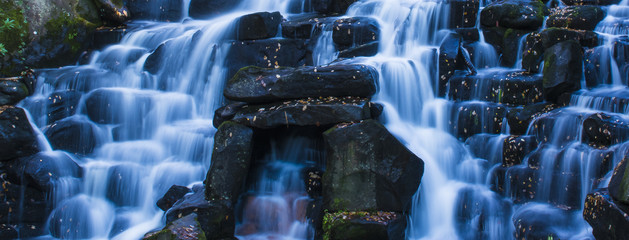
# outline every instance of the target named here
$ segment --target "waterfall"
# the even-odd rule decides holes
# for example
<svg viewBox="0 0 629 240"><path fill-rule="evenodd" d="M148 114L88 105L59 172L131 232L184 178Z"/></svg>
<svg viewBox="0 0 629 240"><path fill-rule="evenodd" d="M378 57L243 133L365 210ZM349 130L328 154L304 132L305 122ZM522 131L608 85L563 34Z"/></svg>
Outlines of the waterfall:
<svg viewBox="0 0 629 240"><path fill-rule="evenodd" d="M381 120L388 130L425 162L425 170L407 217L406 239L507 239L515 237L523 219L548 220L551 232L561 239L592 239L592 231L581 215L586 195L597 188L606 186L611 168L622 159L627 137L622 136L608 148L597 148L587 134L586 123L606 117L625 120L629 111L627 59L614 53L614 42L629 41L621 36L629 31L623 19L629 16L627 2L609 7L609 14L597 28L605 42L598 49L602 66L594 84L583 77L584 82L598 87L591 89L585 86L572 95L567 107L540 113L517 135L507 115L544 102L502 98L511 86L506 79L516 79L524 85L541 83L542 75L524 75L521 70L502 67L500 57L481 30L476 40L458 46L473 47L472 62L478 69L478 74L454 73L466 86L468 96L457 96L459 88L451 84L445 96L440 96L439 56L440 46L452 32L449 24L452 1L406 0L361 0L353 3L343 15L333 16L312 27L307 65L319 66L334 63L359 63L372 66L379 72L378 92L371 100L384 106ZM36 93L20 104L30 112L32 123L48 135L57 125L82 134L68 154L48 148L43 154L58 158L72 158L82 169L82 177L69 177L56 180L49 197L53 209L46 226L51 238L114 239L141 239L147 232L164 227L165 213L154 205L172 185L193 186L203 181L210 166L216 130L213 126L215 110L229 103L222 94L225 83L234 73L228 58L234 46L246 44L235 36L239 16L262 11L279 11L285 18L312 13L316 0L242 0L233 10L204 20L187 18L190 1L183 1L184 19L179 22L132 21L121 42L93 52L87 64L40 70ZM306 206L314 201L307 193L302 174L310 166L322 167L321 131L313 134L302 129L291 129L265 135L274 136L262 146L257 146L246 187L235 208L237 222L235 234L239 239L314 239L316 229L306 218ZM372 18L379 26L378 52L373 56L339 59L342 51L334 41L333 22L340 18ZM527 33L517 40L516 68L521 68ZM495 1L482 0L481 8ZM513 98L527 95L521 90ZM284 39L280 33L270 39ZM53 104L41 104L53 98ZM516 147L516 153L506 153Z"/></svg>

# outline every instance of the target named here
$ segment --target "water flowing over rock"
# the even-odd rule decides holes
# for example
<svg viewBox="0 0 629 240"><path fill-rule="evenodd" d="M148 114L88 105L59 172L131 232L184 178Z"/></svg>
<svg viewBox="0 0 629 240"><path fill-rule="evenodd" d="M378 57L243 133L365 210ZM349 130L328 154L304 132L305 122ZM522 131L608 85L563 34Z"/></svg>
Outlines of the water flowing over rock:
<svg viewBox="0 0 629 240"><path fill-rule="evenodd" d="M344 18L336 20L333 25L333 33L332 37L334 42L338 49L344 50L352 46L361 45L380 40L379 24L373 19L362 17L355 17L353 18Z"/></svg>
<svg viewBox="0 0 629 240"><path fill-rule="evenodd" d="M600 191L590 194L588 194L585 201L585 207L583 213L584 217L593 228L593 235L598 239L621 239L629 234L629 219L627 216L627 211L628 209L626 205L620 205L614 202L610 197L606 191Z"/></svg>

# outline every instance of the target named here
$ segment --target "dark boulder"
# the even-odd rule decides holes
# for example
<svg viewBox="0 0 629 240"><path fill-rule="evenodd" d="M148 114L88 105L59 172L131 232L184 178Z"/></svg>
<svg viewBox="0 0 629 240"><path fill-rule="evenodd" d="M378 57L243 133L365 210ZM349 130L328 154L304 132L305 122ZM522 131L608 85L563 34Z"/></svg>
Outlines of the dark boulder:
<svg viewBox="0 0 629 240"><path fill-rule="evenodd" d="M52 148L57 150L61 150L80 155L89 155L96 147L100 145L103 137L97 126L85 118L77 116L73 116L56 122L48 126L44 130L44 134L50 143Z"/></svg>
<svg viewBox="0 0 629 240"><path fill-rule="evenodd" d="M544 16L548 14L548 9L541 1L517 0L504 0L500 1L494 2L487 6L482 10L480 19L481 23L484 27L498 27L535 30L542 26L544 20Z"/></svg>
<svg viewBox="0 0 629 240"><path fill-rule="evenodd" d="M172 185L168 190L164 195L164 196L157 201L156 205L161 209L164 211L166 211L172 207L177 201L184 197L187 193L191 192L192 191L188 188L183 186L176 185Z"/></svg>
<svg viewBox="0 0 629 240"><path fill-rule="evenodd" d="M502 196L505 196L506 191L506 187L505 182L507 170L508 168L503 167L502 164L496 164L489 172L489 188L494 192Z"/></svg>
<svg viewBox="0 0 629 240"><path fill-rule="evenodd" d="M450 0L446 2L448 2L450 6L449 9L449 17L450 15L449 24L449 28L473 28L476 24L476 20L478 15L479 7L479 0L470 0L472 1L464 0Z"/></svg>
<svg viewBox="0 0 629 240"><path fill-rule="evenodd" d="M236 114L245 106L248 104L241 102L235 102L219 108L216 110L213 119L213 126L218 129L220 125L224 122L228 120L233 119Z"/></svg>
<svg viewBox="0 0 629 240"><path fill-rule="evenodd" d="M302 177L304 180L304 184L306 187L306 191L310 197L314 199L318 198L322 196L322 178L324 171L316 167L310 167L302 169Z"/></svg>
<svg viewBox="0 0 629 240"><path fill-rule="evenodd" d="M592 114L585 119L583 123L583 130L582 141L585 143L595 147L607 147L627 141L629 134L629 122L622 116L614 114L609 114L601 112L601 113Z"/></svg>
<svg viewBox="0 0 629 240"><path fill-rule="evenodd" d="M316 33L320 32L324 25L328 25L333 23L337 19L334 17L321 17L317 15L305 15L305 17L300 17L292 18L288 21L285 21L280 24L281 25L282 37L286 38L301 39L311 39L316 36Z"/></svg>
<svg viewBox="0 0 629 240"><path fill-rule="evenodd" d="M216 200L224 200L229 202L235 204L239 197L245 190L243 187L247 177L251 163L252 144L253 130L245 126L229 121L221 124L216 133L214 139L214 147L211 164L205 180L205 190L206 198L211 201Z"/></svg>
<svg viewBox="0 0 629 240"><path fill-rule="evenodd" d="M65 90L51 93L46 100L46 108L47 124L51 124L57 121L73 115L75 114L79 104L82 94L76 91L72 90Z"/></svg>
<svg viewBox="0 0 629 240"><path fill-rule="evenodd" d="M599 43L598 34L592 31L578 30L567 29L563 28L551 27L546 29L545 29L538 33L532 33L527 36L524 48L522 52L522 67L529 72L539 72L540 63L543 59L543 54L546 49L558 43L569 40L573 40L578 41L581 46L588 47L596 47Z"/></svg>
<svg viewBox="0 0 629 240"><path fill-rule="evenodd" d="M170 21L177 21L181 19L182 15L182 6L183 0L160 0L156 1L136 0L126 0L126 5L130 13L132 19L139 20L147 20ZM200 8L194 4L195 8L194 9L191 3L190 8L191 10ZM190 2L192 2L199 2L194 0ZM192 14L189 16L194 17Z"/></svg>
<svg viewBox="0 0 629 240"><path fill-rule="evenodd" d="M30 94L29 90L25 84L18 78L0 78L0 105L15 105Z"/></svg>
<svg viewBox="0 0 629 240"><path fill-rule="evenodd" d="M71 156L64 152L58 151L53 152L40 152L36 154L18 159L14 161L7 163L7 175L11 181L20 184L27 185L41 191L50 191L60 178L65 177L72 177L76 178L80 176L82 171L79 165L75 162Z"/></svg>
<svg viewBox="0 0 629 240"><path fill-rule="evenodd" d="M354 17L350 18L344 18L336 20L333 25L333 31L332 38L338 50L344 50L354 46L358 46L372 42L379 41L380 35L379 23L374 19L366 17Z"/></svg>
<svg viewBox="0 0 629 240"><path fill-rule="evenodd" d="M218 200L210 201L206 200L204 190L201 190L185 196L174 204L166 213L166 223L169 224L175 221L191 214L196 214L201 228L206 235L207 239L213 240L217 240L234 237L235 225L234 211L230 200Z"/></svg>
<svg viewBox="0 0 629 240"><path fill-rule="evenodd" d="M481 133L485 133L496 134L500 133L503 127L503 121L508 109L501 104L478 102L456 102L451 109L451 119L449 122L452 134L462 141L473 135Z"/></svg>
<svg viewBox="0 0 629 240"><path fill-rule="evenodd" d="M324 222L323 226L324 234L329 240L387 240L404 239L405 234L404 229L406 225L406 217L399 213L391 212L380 212L340 212L326 213L324 217Z"/></svg>
<svg viewBox="0 0 629 240"><path fill-rule="evenodd" d="M308 55L307 44L304 39L263 39L265 40L245 41L233 41L226 56L225 65L228 69L226 76L230 78L243 67L250 66L265 68L297 67L306 65L306 60Z"/></svg>
<svg viewBox="0 0 629 240"><path fill-rule="evenodd" d="M303 67L295 69L290 68L270 69L266 69L254 67L249 67L241 69L226 85L224 91L225 97L231 100L253 103L281 101L281 100L325 96L334 96L338 97L347 96L369 97L376 93L376 86L378 79L378 74L375 68L364 65L330 65L321 67Z"/></svg>
<svg viewBox="0 0 629 240"><path fill-rule="evenodd" d="M33 128L24 110L25 109L9 106L0 106L0 161L5 161L33 154L39 151L39 146L37 137Z"/></svg>
<svg viewBox="0 0 629 240"><path fill-rule="evenodd" d="M505 138L503 146L503 155L502 166L509 167L521 164L522 162L529 153L536 149L538 144L535 136L526 135L522 136L516 136L512 135Z"/></svg>
<svg viewBox="0 0 629 240"><path fill-rule="evenodd" d="M367 120L357 123L339 124L323 133L327 154L326 172L323 177L323 195L325 208L331 211L362 211L373 210L403 212L410 209L412 198L418 188L423 171L423 161L411 152L379 123L373 120Z"/></svg>
<svg viewBox="0 0 629 240"><path fill-rule="evenodd" d="M341 58L352 58L360 56L373 56L377 54L379 49L379 42L372 42L370 43L369 43L354 47L341 51L339 53L338 57Z"/></svg>
<svg viewBox="0 0 629 240"><path fill-rule="evenodd" d="M582 30L589 30L591 31L595 29L597 24L605 18L606 13L601 7L595 6L569 6L564 8L557 8L553 10L548 18L546 23L548 27L556 27L573 29Z"/></svg>
<svg viewBox="0 0 629 240"><path fill-rule="evenodd" d="M315 11L320 12L318 13L333 14L338 14L342 15L345 14L350 5L357 1L358 0L311 0L311 4Z"/></svg>
<svg viewBox="0 0 629 240"><path fill-rule="evenodd" d="M242 16L237 20L236 25L236 39L241 41L246 40L253 40L264 39L273 37L277 35L280 24L283 18L279 12L259 12Z"/></svg>
<svg viewBox="0 0 629 240"><path fill-rule="evenodd" d="M592 227L592 232L596 239L601 240L608 240L625 239L629 234L629 206L615 202L604 189L596 192L588 194L585 200L583 212L583 217Z"/></svg>
<svg viewBox="0 0 629 240"><path fill-rule="evenodd" d="M546 50L544 54L543 83L546 99L552 102L557 102L560 95L564 93L570 93L579 89L581 84L580 83L583 72L583 52L580 45L577 42L569 40L556 44Z"/></svg>
<svg viewBox="0 0 629 240"><path fill-rule="evenodd" d="M196 213L191 213L170 223L160 231L156 232L150 233L144 236L143 240L161 240L165 239L174 240L190 240L205 239L207 238L201 227L200 223L197 221L198 217Z"/></svg>
<svg viewBox="0 0 629 240"><path fill-rule="evenodd" d="M378 112L374 111L376 104L369 102L367 98L351 97L344 97L340 98L332 97L310 99L303 99L260 105L251 105L245 106L239 111L234 116L231 120L237 123L252 127L266 129L284 126L322 126L346 122L360 121L360 120L376 118ZM224 121L230 119L222 119Z"/></svg>
<svg viewBox="0 0 629 240"><path fill-rule="evenodd" d="M480 34L478 29L473 27L468 27L470 28L458 28L454 29L455 32L461 36L464 41L469 42L475 42L479 41L480 37Z"/></svg>
<svg viewBox="0 0 629 240"><path fill-rule="evenodd" d="M612 57L616 62L620 76L620 82L626 82L629 77L629 36L624 35L614 39L612 43Z"/></svg>
<svg viewBox="0 0 629 240"><path fill-rule="evenodd" d="M616 4L620 3L620 0L561 0L564 4L569 6L578 5L599 5L603 6Z"/></svg>
<svg viewBox="0 0 629 240"><path fill-rule="evenodd" d="M189 16L196 19L204 19L221 14L227 12L238 5L241 2L236 1L212 0L191 0L189 7Z"/></svg>
<svg viewBox="0 0 629 240"><path fill-rule="evenodd" d="M629 206L629 169L627 166L629 161L629 157L624 157L622 161L616 166L614 170L608 186L609 191L609 195L616 201L620 204Z"/></svg>
<svg viewBox="0 0 629 240"><path fill-rule="evenodd" d="M103 21L108 25L117 26L122 24L129 20L130 16L129 12L123 1L115 0L95 0L94 3L99 9L100 16Z"/></svg>

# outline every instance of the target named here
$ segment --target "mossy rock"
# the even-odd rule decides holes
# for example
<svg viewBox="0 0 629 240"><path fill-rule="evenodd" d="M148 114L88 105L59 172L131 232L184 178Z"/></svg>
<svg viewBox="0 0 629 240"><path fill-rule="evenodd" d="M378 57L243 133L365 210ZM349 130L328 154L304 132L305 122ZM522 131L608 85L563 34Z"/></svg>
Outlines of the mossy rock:
<svg viewBox="0 0 629 240"><path fill-rule="evenodd" d="M92 34L95 29L102 24L95 4L90 0L45 1L41 0L0 0L3 7L0 11L0 53L0 76L15 76L27 68L38 68L55 67L74 63L80 54L91 46Z"/></svg>
<svg viewBox="0 0 629 240"><path fill-rule="evenodd" d="M542 26L544 18L544 16L548 14L548 8L540 1L518 0L504 0L491 3L481 11L481 24L486 27L499 27L519 29L525 29L534 30Z"/></svg>
<svg viewBox="0 0 629 240"><path fill-rule="evenodd" d="M580 30L594 30L597 24L605 18L606 14L602 7L595 6L571 6L563 8L554 10L550 15L547 21L547 27L557 27L573 29Z"/></svg>
<svg viewBox="0 0 629 240"><path fill-rule="evenodd" d="M341 211L339 212L325 213L323 223L323 240L374 240L397 239L403 239L403 232L396 231L396 225L405 224L405 222L399 220L405 220L405 216L394 212L353 212Z"/></svg>

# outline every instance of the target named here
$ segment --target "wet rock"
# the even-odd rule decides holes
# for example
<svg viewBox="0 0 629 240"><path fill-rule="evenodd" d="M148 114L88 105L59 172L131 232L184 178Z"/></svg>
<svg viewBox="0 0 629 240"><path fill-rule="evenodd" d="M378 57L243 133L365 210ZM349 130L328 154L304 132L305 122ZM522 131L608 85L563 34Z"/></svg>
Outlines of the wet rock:
<svg viewBox="0 0 629 240"><path fill-rule="evenodd" d="M0 78L0 105L15 105L23 99L27 97L30 93L28 89L24 83L18 78Z"/></svg>
<svg viewBox="0 0 629 240"><path fill-rule="evenodd" d="M586 50L584 54L584 75L586 86L589 88L593 88L601 84L611 84L611 69L610 56L609 49L605 46L601 46Z"/></svg>
<svg viewBox="0 0 629 240"><path fill-rule="evenodd" d="M146 20L171 21L177 21L181 19L182 15L182 4L183 0L163 0L157 1L135 0L127 0L126 5L130 13L132 19L137 20ZM202 9L197 5L192 5L192 4L200 1L192 0L190 6L191 11ZM190 14L191 17L196 17L192 15L194 14Z"/></svg>
<svg viewBox="0 0 629 240"><path fill-rule="evenodd" d="M497 134L501 132L504 117L506 116L507 108L499 104L491 103L469 102L462 102L454 104L451 110L451 119L449 122L452 133L460 140L464 140L473 135L481 133L490 133Z"/></svg>
<svg viewBox="0 0 629 240"><path fill-rule="evenodd" d="M5 161L33 154L39 151L39 147L37 137L34 130L25 113L24 109L10 106L0 106L0 161Z"/></svg>
<svg viewBox="0 0 629 240"><path fill-rule="evenodd" d="M603 6L617 4L621 1L619 0L561 0L564 4L569 6L578 5L601 5Z"/></svg>
<svg viewBox="0 0 629 240"><path fill-rule="evenodd" d="M101 135L97 127L86 119L78 116L76 117L70 117L56 122L48 126L44 130L44 134L50 143L52 148L56 150L61 150L80 155L89 155L95 148L101 144Z"/></svg>
<svg viewBox="0 0 629 240"><path fill-rule="evenodd" d="M514 235L515 239L534 239L538 240L555 239L561 239L568 236L561 236L558 229L570 221L569 213L563 210L544 205L530 203L530 204L524 206L516 211L513 217L513 223L515 227Z"/></svg>
<svg viewBox="0 0 629 240"><path fill-rule="evenodd" d="M43 191L50 191L60 178L65 177L72 177L76 178L80 176L82 172L80 167L67 153L58 151L59 152L40 152L30 156L20 158L7 163L7 175L12 182L25 185Z"/></svg>
<svg viewBox="0 0 629 240"><path fill-rule="evenodd" d="M506 181L508 191L506 191L506 196L511 198L515 204L525 203L534 200L537 194L537 187L540 180L538 171L527 166L517 165L507 169L505 181Z"/></svg>
<svg viewBox="0 0 629 240"><path fill-rule="evenodd" d="M306 186L306 191L310 197L314 199L318 198L322 196L322 178L324 171L316 167L310 167L302 169L302 173L304 181L304 185Z"/></svg>
<svg viewBox="0 0 629 240"><path fill-rule="evenodd" d="M305 65L308 54L306 41L302 39L263 39L265 40L245 41L235 41L230 48L224 63L228 68L227 76L230 78L238 71L242 68L248 66L254 66L264 68L297 67Z"/></svg>
<svg viewBox="0 0 629 240"><path fill-rule="evenodd" d="M616 201L620 204L629 205L629 168L626 167L629 163L629 158L625 157L615 168L609 184L608 187L609 191L609 195Z"/></svg>
<svg viewBox="0 0 629 240"><path fill-rule="evenodd" d="M328 97L315 99L303 99L259 105L248 105L243 107L241 111L237 112L231 120L237 123L252 127L266 129L284 126L324 126L339 123L357 121L377 117L372 114L372 103L365 98L349 97L338 98L334 97Z"/></svg>
<svg viewBox="0 0 629 240"><path fill-rule="evenodd" d="M326 171L323 177L323 195L325 208L331 211L349 210L354 211L376 210L401 212L409 210L413 194L417 191L423 171L423 161L411 152L392 135L378 122L371 120L367 120L359 123L349 124L339 124L323 133L327 151Z"/></svg>
<svg viewBox="0 0 629 240"><path fill-rule="evenodd" d="M335 212L324 215L324 235L330 240L383 240L404 239L404 228L406 224L406 220L404 216L398 213L392 212Z"/></svg>
<svg viewBox="0 0 629 240"><path fill-rule="evenodd" d="M78 107L81 96L79 92L72 90L67 90L63 91L59 91L51 93L48 97L46 101L47 117L47 124L51 124L57 121L75 114Z"/></svg>
<svg viewBox="0 0 629 240"><path fill-rule="evenodd" d="M540 1L512 0L504 0L502 1L494 2L485 7L481 12L480 20L482 25L486 27L499 27L519 29L526 29L535 30L542 26L544 16L548 14L548 8Z"/></svg>
<svg viewBox="0 0 629 240"><path fill-rule="evenodd" d="M338 58L352 58L360 56L373 56L377 54L379 49L379 42L373 42L371 43L365 44L348 49L339 52Z"/></svg>
<svg viewBox="0 0 629 240"><path fill-rule="evenodd" d="M98 88L107 87L115 87L117 83L122 82L122 77L116 73L103 69L98 69L87 66L65 66L64 68L41 70L38 76L46 84L52 85L56 91L61 91L70 89L81 93L85 93ZM102 79L107 79L107 81L102 81Z"/></svg>
<svg viewBox="0 0 629 240"><path fill-rule="evenodd" d="M225 97L231 100L253 103L281 101L281 100L312 97L329 96L334 96L338 97L349 96L369 97L376 93L376 84L378 80L378 74L374 67L362 65L330 65L321 67L303 67L295 69L290 68L272 69L266 69L254 67L249 67L241 69L231 80L227 82L224 92Z"/></svg>
<svg viewBox="0 0 629 240"><path fill-rule="evenodd" d="M604 189L599 191L586 195L583 213L584 218L592 227L592 232L596 239L606 240L619 239L625 239L629 234L629 206L615 202Z"/></svg>
<svg viewBox="0 0 629 240"><path fill-rule="evenodd" d="M142 169L138 165L126 163L122 163L108 168L106 182L106 198L112 203L119 207L127 207L140 206L142 203L139 194L140 190L139 186L142 181Z"/></svg>
<svg viewBox="0 0 629 240"><path fill-rule="evenodd" d="M455 73L456 70L463 70L464 68L463 61L460 61L459 56L459 48L462 43L462 37L457 34L449 34L442 42L439 49L439 77L438 96L445 96L447 92L447 86L450 79Z"/></svg>
<svg viewBox="0 0 629 240"><path fill-rule="evenodd" d="M503 159L502 164L504 167L508 167L521 164L525 157L537 147L537 141L534 136L516 136L512 135L505 138L503 146Z"/></svg>
<svg viewBox="0 0 629 240"><path fill-rule="evenodd" d="M233 238L235 230L235 221L233 208L230 200L219 200L209 201L205 199L205 191L203 190L185 196L174 204L166 213L166 220L167 224L171 223L175 221L191 214L196 214L201 228L206 235L207 239L216 240L227 238Z"/></svg>
<svg viewBox="0 0 629 240"><path fill-rule="evenodd" d="M313 6L314 10L320 13L331 14L338 14L342 15L345 14L350 5L357 1L358 0L312 0L311 5Z"/></svg>
<svg viewBox="0 0 629 240"><path fill-rule="evenodd" d="M599 22L605 18L606 13L601 7L593 6L570 6L563 8L555 8L551 13L548 18L546 23L548 27L554 27L567 28L581 30L594 30L596 26Z"/></svg>
<svg viewBox="0 0 629 240"><path fill-rule="evenodd" d="M545 29L538 33L532 33L527 36L523 52L522 63L524 69L530 72L539 72L540 63L543 59L543 54L546 49L558 43L569 40L576 40L581 46L588 47L594 47L598 45L598 34L592 31L578 30L567 29L563 28L552 27Z"/></svg>
<svg viewBox="0 0 629 240"><path fill-rule="evenodd" d="M379 40L380 34L379 26L378 22L374 19L366 17L354 17L350 18L344 18L334 21L332 38L338 50L344 50L354 46L358 46L377 41Z"/></svg>
<svg viewBox="0 0 629 240"><path fill-rule="evenodd" d="M546 50L544 56L543 83L546 99L552 102L557 102L558 98L557 97L563 93L569 93L574 91L580 89L580 82L583 71L583 53L580 45L574 41L565 41L554 45Z"/></svg>
<svg viewBox="0 0 629 240"><path fill-rule="evenodd" d="M450 4L449 11L449 17L450 15L449 24L450 24L449 28L470 28L476 26L476 19L478 15L479 7L479 1L477 0L468 1L464 0L451 0L447 2Z"/></svg>
<svg viewBox="0 0 629 240"><path fill-rule="evenodd" d="M522 108L513 108L508 111L507 116L509 126L512 134L521 135L526 134L529 125L532 120L538 117L542 114L550 111L558 107L551 103L538 103L534 104L527 105Z"/></svg>
<svg viewBox="0 0 629 240"><path fill-rule="evenodd" d="M252 142L253 130L247 127L233 122L225 122L220 125L214 137L214 147L211 164L205 180L205 191L207 200L224 200L229 202L235 204L239 197L244 191L244 184L251 164Z"/></svg>
<svg viewBox="0 0 629 240"><path fill-rule="evenodd" d="M45 222L51 210L47 202L46 192L27 186L23 186L3 178L4 179L0 179L1 186L0 193L0 198L4 200L0 202L0 224L12 224L24 225L28 224L43 225ZM6 174L3 169L0 169L2 175Z"/></svg>
<svg viewBox="0 0 629 240"><path fill-rule="evenodd" d="M172 222L162 230L158 232L151 233L144 236L143 240L159 240L163 239L178 240L189 240L206 239L206 236L197 220L198 216L194 213L185 216Z"/></svg>
<svg viewBox="0 0 629 240"><path fill-rule="evenodd" d="M95 0L94 3L99 9L101 18L109 25L116 26L124 23L130 18L130 14L124 3L125 2L113 0Z"/></svg>
<svg viewBox="0 0 629 240"><path fill-rule="evenodd" d="M607 147L627 141L627 136L629 136L629 122L624 117L617 115L609 114L601 112L601 113L592 114L585 119L583 123L583 132L582 141L592 146L599 147Z"/></svg>
<svg viewBox="0 0 629 240"><path fill-rule="evenodd" d="M238 111L243 110L241 109L247 105L248 104L241 102L235 102L219 108L216 110L213 119L213 127L218 128L222 123L231 119L235 116Z"/></svg>
<svg viewBox="0 0 629 240"><path fill-rule="evenodd" d="M530 127L529 132L536 136L537 139L540 144L545 143L551 143L561 148L566 146L579 139L575 130L576 129L580 128L581 123L588 115L587 113L574 111L570 109L558 108L546 113L542 114L534 120ZM552 136L562 136L558 138Z"/></svg>
<svg viewBox="0 0 629 240"><path fill-rule="evenodd" d="M448 87L448 98L456 101L477 100L488 101L510 105L528 105L544 101L542 75L531 75L524 72L516 71L495 71L469 76L462 72L458 72L449 80Z"/></svg>
<svg viewBox="0 0 629 240"><path fill-rule="evenodd" d="M241 41L246 40L254 40L270 38L276 36L278 32L279 26L283 19L282 15L278 12L259 12L242 16L237 20L236 25L236 39Z"/></svg>
<svg viewBox="0 0 629 240"><path fill-rule="evenodd" d="M105 27L97 29L94 33L94 42L93 44L95 49L102 49L107 46L121 42L123 36L127 33L127 29L123 27Z"/></svg>
<svg viewBox="0 0 629 240"><path fill-rule="evenodd" d="M172 185L168 190L164 195L164 196L157 201L156 205L161 209L166 212L169 209L179 200L185 195L190 192L192 191L186 187L177 185Z"/></svg>
<svg viewBox="0 0 629 240"><path fill-rule="evenodd" d="M196 19L206 19L229 11L238 5L241 2L235 1L211 0L191 0L189 10L189 16Z"/></svg>
<svg viewBox="0 0 629 240"><path fill-rule="evenodd" d="M622 36L615 39L612 43L612 54L613 58L616 62L618 69L619 73L620 81L625 82L629 79L629 36Z"/></svg>
<svg viewBox="0 0 629 240"><path fill-rule="evenodd" d="M303 39L310 39L315 28L320 22L319 18L315 16L310 18L300 19L292 19L288 21L284 21L280 24L281 26L282 37L286 38Z"/></svg>
<svg viewBox="0 0 629 240"><path fill-rule="evenodd" d="M471 27L469 28L458 28L454 29L455 32L461 36L464 41L471 42L475 42L479 41L480 35L479 31L477 28Z"/></svg>

